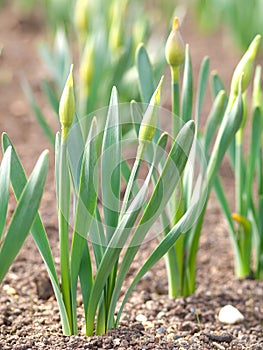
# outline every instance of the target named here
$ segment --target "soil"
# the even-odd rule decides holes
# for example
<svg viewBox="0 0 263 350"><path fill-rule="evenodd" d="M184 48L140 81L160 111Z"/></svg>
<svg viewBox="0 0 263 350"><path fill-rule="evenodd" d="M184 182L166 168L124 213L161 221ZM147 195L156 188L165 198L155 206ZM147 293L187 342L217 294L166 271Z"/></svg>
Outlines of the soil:
<svg viewBox="0 0 263 350"><path fill-rule="evenodd" d="M163 260L159 262L141 281L127 303L118 329L109 331L105 336L85 337L82 333L83 318L81 312L79 317L80 335L69 337L62 335L61 327L57 305L46 274L44 265L30 235L0 287L0 350L27 349L177 349L263 349L263 282L249 279L239 280L233 275L233 255L226 223L212 194L200 241L197 266L197 286L195 294L184 298L168 299L167 294L167 282ZM9 5L0 11L0 45L3 49L0 59L0 129L7 132L16 145L26 170L29 174L37 158L44 147L51 150L50 170L42 205L41 212L50 240L51 247L58 263L58 239L54 187L53 164L54 160L51 147L37 124L20 87L21 73L26 76L40 100L43 109L50 121L54 117L48 109L40 92L40 80L46 73L36 49L40 39L44 37L41 17L22 14ZM204 54L210 56L212 69L217 69L227 87L232 71L240 56L220 32L210 37L201 35L196 29L191 16L187 16L182 29L183 40L190 43L195 77ZM244 316L244 321L235 325L224 325L218 321L218 312L225 304L233 304ZM223 179L232 200L234 195L231 173L225 163L222 172ZM154 241L143 248L134 264L134 271L138 268ZM204 108L203 121L209 108L209 100ZM55 129L57 123L52 122Z"/></svg>

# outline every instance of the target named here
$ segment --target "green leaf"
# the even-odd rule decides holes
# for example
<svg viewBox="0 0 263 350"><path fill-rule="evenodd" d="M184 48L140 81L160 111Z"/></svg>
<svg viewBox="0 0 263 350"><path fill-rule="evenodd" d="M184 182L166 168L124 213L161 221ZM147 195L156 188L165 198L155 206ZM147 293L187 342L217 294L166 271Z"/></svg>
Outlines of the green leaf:
<svg viewBox="0 0 263 350"><path fill-rule="evenodd" d="M156 220L163 211L173 192L181 176L186 164L191 148L194 136L194 122L191 120L181 129L170 151L159 179L154 189L153 193L130 242L122 262L119 272L114 292L111 303L111 308L109 313L109 317L114 313L117 300L125 277L133 260L145 237ZM158 161L161 159L155 159Z"/></svg>
<svg viewBox="0 0 263 350"><path fill-rule="evenodd" d="M197 91L196 113L195 117L196 125L197 129L198 128L200 119L201 111L205 95L207 89L207 85L209 73L209 58L205 57L202 62L199 75L199 81Z"/></svg>
<svg viewBox="0 0 263 350"><path fill-rule="evenodd" d="M250 150L248 158L248 163L246 169L247 169L246 184L246 193L247 201L248 201L252 200L253 196L253 190L252 186L253 184L253 180L255 176L255 170L257 159L257 155L260 155L261 138L262 128L262 116L260 110L260 108L256 107L253 114L252 124L251 135L251 139Z"/></svg>
<svg viewBox="0 0 263 350"><path fill-rule="evenodd" d="M186 212L177 223L176 223L159 244L139 270L133 280L125 294L124 298L118 312L115 326L117 326L122 312L125 305L131 293L136 285L150 268L160 260L168 251L175 243L182 233L186 232L187 227L191 226L195 219L200 209L199 206L199 202L198 202L188 208Z"/></svg>
<svg viewBox="0 0 263 350"><path fill-rule="evenodd" d="M132 201L130 205L127 210L122 217L115 231L113 236L106 249L97 272L93 285L90 297L88 308L87 320L86 327L86 334L91 335L93 331L94 325L94 320L96 312L100 299L108 278L115 264L119 257L120 253L126 242L129 236L129 234L137 218L144 203L147 193L149 184L153 170L153 166L152 166L141 189Z"/></svg>
<svg viewBox="0 0 263 350"><path fill-rule="evenodd" d="M243 105L242 100L241 89L235 101L233 106L230 111L227 110L225 114L222 122L219 129L212 152L210 160L208 164L207 172L208 176L207 178L208 184L208 192L212 184L215 174L216 174L221 163L224 155L227 149L235 134L239 128L241 124L243 115Z"/></svg>
<svg viewBox="0 0 263 350"><path fill-rule="evenodd" d="M212 72L212 86L213 98L215 99L219 92L222 90L226 91L225 87L216 71Z"/></svg>
<svg viewBox="0 0 263 350"><path fill-rule="evenodd" d="M92 269L91 259L88 245L87 240L84 245L84 247L80 266L79 271L79 275L81 287L82 297L83 302L84 306L85 318L87 314L87 310L90 294L93 282Z"/></svg>
<svg viewBox="0 0 263 350"><path fill-rule="evenodd" d="M187 44L186 49L185 63L183 80L182 95L182 118L185 123L191 119L192 119L193 99L193 79L192 66L189 45L188 46Z"/></svg>
<svg viewBox="0 0 263 350"><path fill-rule="evenodd" d="M44 151L40 157L20 197L16 208L6 233L5 239L1 247L0 254L1 267L0 274L0 283L13 262L17 254L21 248L29 232L38 210L42 196L48 169L48 152Z"/></svg>
<svg viewBox="0 0 263 350"><path fill-rule="evenodd" d="M141 97L143 102L148 104L155 90L154 78L153 77L153 72L150 60L147 52L143 44L141 44L137 47L136 54L136 62L139 78L139 82Z"/></svg>
<svg viewBox="0 0 263 350"><path fill-rule="evenodd" d="M22 87L28 101L32 109L33 110L38 122L42 129L44 133L47 137L53 146L54 146L55 142L55 138L53 132L51 128L48 124L46 119L38 105L36 101L31 88L28 82L24 79L23 79L22 83Z"/></svg>
<svg viewBox="0 0 263 350"><path fill-rule="evenodd" d="M91 289L92 274L92 267L90 255L86 248L88 232L95 214L97 199L97 185L96 180L98 176L96 162L97 162L96 141L96 135L97 131L96 120L94 117L85 148L82 162L80 180L79 189L77 197L76 210L74 225L74 229L72 241L71 256L71 283L72 301L73 323L75 327L77 326L76 313L76 304L77 282L79 273L81 268L82 293L87 296L85 289ZM91 275L84 277L83 274L83 269L86 265L86 274L91 273ZM87 259L85 262L84 259L83 253ZM85 309L88 302L88 299L85 303ZM87 281L88 285L84 285ZM77 332L77 328L73 331Z"/></svg>
<svg viewBox="0 0 263 350"><path fill-rule="evenodd" d="M0 204L0 242L5 226L6 222L6 218L8 206L9 190L10 175L11 161L11 156L12 148L8 147L4 154L4 156L1 163L0 170L0 199L1 197Z"/></svg>
<svg viewBox="0 0 263 350"><path fill-rule="evenodd" d="M54 291L58 304L62 322L63 333L69 335L70 331L69 323L63 300L61 296L60 287L56 271L52 254L48 240L48 238L39 214L37 214L35 220L31 229L32 236L46 265L47 269ZM2 133L2 147L4 152L10 146L12 146L11 169L11 181L16 198L19 199L20 196L27 182L26 176L20 160L11 141L6 133Z"/></svg>
<svg viewBox="0 0 263 350"><path fill-rule="evenodd" d="M135 130L137 137L139 136L139 131L140 127L143 117L143 113L140 108L137 102L133 100L130 104L131 115L133 126Z"/></svg>
<svg viewBox="0 0 263 350"><path fill-rule="evenodd" d="M59 101L52 88L50 84L46 79L42 80L42 84L41 85L44 92L54 112L56 113L57 119L59 122Z"/></svg>
<svg viewBox="0 0 263 350"><path fill-rule="evenodd" d="M101 182L102 200L104 215L104 220L106 228L106 233L107 241L109 242L114 231L118 224L119 209L120 201L120 174L121 152L120 132L119 111L117 93L115 86L112 91L103 137L102 145L101 164Z"/></svg>
<svg viewBox="0 0 263 350"><path fill-rule="evenodd" d="M205 129L204 136L204 147L207 154L209 154L209 148L210 146L216 131L219 125L223 118L225 111L225 109L227 98L226 92L222 89L218 94L215 99L211 110L208 117L207 122Z"/></svg>

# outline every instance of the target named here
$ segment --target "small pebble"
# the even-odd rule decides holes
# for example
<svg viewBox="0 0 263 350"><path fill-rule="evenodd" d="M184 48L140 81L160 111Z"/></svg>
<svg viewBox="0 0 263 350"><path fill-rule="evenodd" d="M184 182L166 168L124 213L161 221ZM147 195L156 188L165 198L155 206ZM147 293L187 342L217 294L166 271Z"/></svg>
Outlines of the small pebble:
<svg viewBox="0 0 263 350"><path fill-rule="evenodd" d="M166 314L162 311L157 314L157 319L162 319L165 315Z"/></svg>
<svg viewBox="0 0 263 350"><path fill-rule="evenodd" d="M119 338L115 338L113 341L114 345L119 346L121 342L121 339Z"/></svg>
<svg viewBox="0 0 263 350"><path fill-rule="evenodd" d="M169 341L173 341L175 337L175 334L173 333L171 333L167 335L167 340Z"/></svg>
<svg viewBox="0 0 263 350"><path fill-rule="evenodd" d="M164 333L165 332L165 328L163 327L161 327L157 329L156 332L159 333Z"/></svg>
<svg viewBox="0 0 263 350"><path fill-rule="evenodd" d="M147 321L147 317L146 316L142 314L138 314L136 317L136 321L141 322L143 323Z"/></svg>
<svg viewBox="0 0 263 350"><path fill-rule="evenodd" d="M7 295L12 296L10 295L14 295L16 294L16 290L12 287L9 286L9 285L5 285L4 284L3 289L6 293Z"/></svg>
<svg viewBox="0 0 263 350"><path fill-rule="evenodd" d="M213 342L214 347L220 350L225 350L225 347L220 344L219 344L215 342Z"/></svg>
<svg viewBox="0 0 263 350"><path fill-rule="evenodd" d="M233 324L244 321L244 317L238 309L231 305L227 305L222 308L221 309L218 316L219 321L225 324Z"/></svg>

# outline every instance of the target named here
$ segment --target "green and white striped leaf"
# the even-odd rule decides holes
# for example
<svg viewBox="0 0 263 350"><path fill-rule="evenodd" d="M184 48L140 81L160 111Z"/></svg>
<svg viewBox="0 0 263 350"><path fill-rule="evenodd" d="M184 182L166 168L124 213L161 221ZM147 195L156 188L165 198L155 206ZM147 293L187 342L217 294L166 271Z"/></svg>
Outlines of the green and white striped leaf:
<svg viewBox="0 0 263 350"><path fill-rule="evenodd" d="M117 93L115 86L112 91L103 137L102 145L101 164L101 180L102 200L106 230L107 241L109 242L114 231L118 224L120 196L121 151L120 132L119 111Z"/></svg>
<svg viewBox="0 0 263 350"><path fill-rule="evenodd" d="M0 241L5 227L6 222L6 218L8 206L9 192L10 180L11 158L12 147L8 147L4 154L4 156L1 163L0 170L0 199L1 197L0 204Z"/></svg>

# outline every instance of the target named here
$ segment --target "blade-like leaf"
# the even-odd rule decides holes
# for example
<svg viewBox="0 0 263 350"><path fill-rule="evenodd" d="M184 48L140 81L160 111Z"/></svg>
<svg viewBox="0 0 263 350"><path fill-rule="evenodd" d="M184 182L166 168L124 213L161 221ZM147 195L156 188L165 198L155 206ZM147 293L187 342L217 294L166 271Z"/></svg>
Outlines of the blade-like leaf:
<svg viewBox="0 0 263 350"><path fill-rule="evenodd" d="M215 99L210 113L208 117L204 135L204 147L207 154L209 153L209 148L214 136L217 129L224 115L227 98L225 90L221 90L218 94Z"/></svg>
<svg viewBox="0 0 263 350"><path fill-rule="evenodd" d="M170 231L163 239L149 257L139 270L136 275L125 294L124 298L118 312L115 326L117 326L122 312L125 305L131 293L137 284L149 269L161 259L175 243L182 233L184 233L191 224L195 220L196 216L200 209L199 207L199 203L195 203L193 206L189 207L185 214L182 217Z"/></svg>
<svg viewBox="0 0 263 350"><path fill-rule="evenodd" d="M11 156L12 148L8 147L5 153L1 163L0 170L0 199L1 197L0 204L0 241L1 239L6 222L6 218L8 205L9 192L10 180Z"/></svg>
<svg viewBox="0 0 263 350"><path fill-rule="evenodd" d="M35 220L31 229L32 236L46 265L47 269L54 291L58 304L62 322L63 334L70 334L70 330L69 323L66 312L64 304L61 295L59 282L56 271L52 254L48 240L48 238L39 214L37 214ZM27 182L26 176L20 160L11 141L6 133L2 133L2 147L4 152L10 146L12 146L11 169L11 181L16 198L19 199L20 196Z"/></svg>
<svg viewBox="0 0 263 350"><path fill-rule="evenodd" d="M143 113L140 108L136 101L132 100L130 104L131 114L133 125L134 128L137 136L138 138L140 126L143 118Z"/></svg>
<svg viewBox="0 0 263 350"><path fill-rule="evenodd" d="M119 255L127 240L134 224L137 218L144 203L147 193L149 184L153 170L153 166L152 166L141 189L132 201L126 212L124 214L117 227L113 236L106 249L97 272L93 285L90 297L88 308L87 320L86 327L86 334L91 335L93 331L95 314L104 288L106 284L108 278L112 270L114 265L119 257Z"/></svg>
<svg viewBox="0 0 263 350"><path fill-rule="evenodd" d="M208 57L205 57L202 62L200 70L198 86L197 91L196 113L195 118L196 126L198 129L201 111L207 87L208 78L209 74L209 67L210 63Z"/></svg>
<svg viewBox="0 0 263 350"><path fill-rule="evenodd" d="M243 105L242 100L241 89L238 95L231 110L226 112L223 119L218 132L214 147L213 148L207 171L208 177L208 189L212 186L213 179L222 161L224 155L227 149L235 134L239 128L241 124L243 115Z"/></svg>
<svg viewBox="0 0 263 350"><path fill-rule="evenodd" d="M117 92L115 86L112 91L105 128L103 136L101 160L101 179L102 201L104 213L104 219L106 230L107 241L109 242L114 231L118 224L119 209L120 201L120 174L121 150L119 116Z"/></svg>
<svg viewBox="0 0 263 350"><path fill-rule="evenodd" d="M84 285L86 280L90 281L92 280L92 269L89 252L84 252L87 241L87 235L95 213L97 198L97 183L95 182L97 178L97 168L96 164L97 160L96 143L96 119L94 119L92 124L87 142L85 147L81 171L81 175L76 207L76 213L74 225L71 254L71 281L73 312L76 318L76 295L77 283L80 266L86 265L87 269L87 273L91 270L91 276L86 276L86 279L82 275L82 288L91 288L90 285ZM83 256L83 252L88 259L84 264ZM83 293L87 293L84 290Z"/></svg>
<svg viewBox="0 0 263 350"><path fill-rule="evenodd" d="M181 129L168 156L162 172L147 206L138 225L123 259L118 276L113 296L112 295L111 308L109 314L114 313L116 304L123 281L136 254L150 228L164 209L176 186L186 164L193 140L194 136L194 122L191 120Z"/></svg>
<svg viewBox="0 0 263 350"><path fill-rule="evenodd" d="M29 232L38 210L42 196L48 168L48 152L44 151L40 157L20 197L16 208L6 233L5 239L1 247L0 254L1 267L0 272L0 282L1 282L23 244Z"/></svg>
<svg viewBox="0 0 263 350"><path fill-rule="evenodd" d="M137 49L136 54L136 63L138 71L141 96L143 102L148 104L155 90L154 78L153 77L153 72L150 60L146 50L142 43L140 44Z"/></svg>
<svg viewBox="0 0 263 350"><path fill-rule="evenodd" d="M28 82L24 79L22 81L22 87L28 101L31 107L34 112L38 122L47 137L53 146L54 146L55 142L55 138L53 132L51 128L48 124L46 119L38 105L36 101L33 93L31 87L30 87Z"/></svg>
<svg viewBox="0 0 263 350"><path fill-rule="evenodd" d="M190 52L189 45L186 46L186 51L185 64L183 80L182 95L182 118L184 122L186 122L191 119L192 119L193 99L193 79L192 66Z"/></svg>
<svg viewBox="0 0 263 350"><path fill-rule="evenodd" d="M253 197L253 191L252 187L253 181L255 174L255 170L257 159L256 155L261 154L259 153L261 144L262 122L262 116L260 110L261 109L257 107L254 111L253 116L252 123L251 138L251 142L249 155L247 168L246 185L246 189L247 201L250 201L250 198Z"/></svg>
<svg viewBox="0 0 263 350"><path fill-rule="evenodd" d="M212 72L212 90L214 99L215 99L219 92L222 90L226 91L225 87L216 71Z"/></svg>
<svg viewBox="0 0 263 350"><path fill-rule="evenodd" d="M59 121L59 101L53 90L51 86L47 80L42 80L42 84L41 85L44 92L47 97L50 104L54 112L55 112L58 119Z"/></svg>

